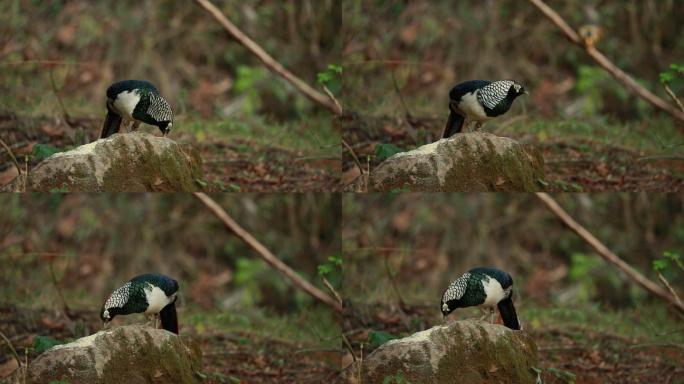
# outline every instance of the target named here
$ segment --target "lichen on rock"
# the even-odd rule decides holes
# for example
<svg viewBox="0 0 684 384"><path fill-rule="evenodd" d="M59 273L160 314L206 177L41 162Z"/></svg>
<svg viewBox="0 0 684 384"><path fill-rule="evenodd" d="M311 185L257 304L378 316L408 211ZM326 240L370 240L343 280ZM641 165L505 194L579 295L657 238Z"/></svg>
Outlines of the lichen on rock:
<svg viewBox="0 0 684 384"><path fill-rule="evenodd" d="M529 192L541 190L542 186L539 182L544 176L542 155L535 149L509 138L501 137L488 133L475 132L460 134L425 145L413 150L396 154L387 159L371 172L369 187L370 191L381 191L404 190L419 192L466 192L511 191Z"/></svg>
<svg viewBox="0 0 684 384"><path fill-rule="evenodd" d="M537 348L535 342L529 334L523 331L515 331L500 325L468 321L458 321L445 325L437 326L404 338L389 341L375 350L364 359L361 368L361 383L383 383L387 378L400 377L406 382L427 384L456 383L483 384L494 383L516 384L521 383L534 383L536 376L532 369L538 365ZM355 375L351 373L350 378Z"/></svg>
<svg viewBox="0 0 684 384"><path fill-rule="evenodd" d="M54 154L40 163L29 173L26 185L27 191L104 192L142 192L151 191L174 192L190 192L198 189L197 179L203 179L202 161L198 151L187 144L180 144L168 138L143 133L133 132L132 133L118 134L83 145L72 150ZM17 179L1 189L8 191L20 191L25 181Z"/></svg>
<svg viewBox="0 0 684 384"><path fill-rule="evenodd" d="M111 330L104 331L82 338L70 343L55 346L46 351L29 364L26 376L26 383L66 382L72 384L108 384L112 383L141 384L153 383L158 384L193 384L201 382L197 374L201 369L202 355L198 345L194 342L167 331L139 325L117 327ZM24 383L22 372L18 372L7 383Z"/></svg>

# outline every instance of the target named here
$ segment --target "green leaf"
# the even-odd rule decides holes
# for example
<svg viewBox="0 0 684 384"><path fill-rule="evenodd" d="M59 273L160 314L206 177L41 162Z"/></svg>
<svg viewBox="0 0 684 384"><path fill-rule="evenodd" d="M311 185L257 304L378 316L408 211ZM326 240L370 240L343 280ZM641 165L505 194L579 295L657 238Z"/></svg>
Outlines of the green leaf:
<svg viewBox="0 0 684 384"><path fill-rule="evenodd" d="M369 344L376 348L389 341L398 337L392 334L385 331L370 331L368 335L368 340Z"/></svg>
<svg viewBox="0 0 684 384"><path fill-rule="evenodd" d="M201 179L195 179L196 183L202 187L203 188L207 186L208 184L207 182Z"/></svg>
<svg viewBox="0 0 684 384"><path fill-rule="evenodd" d="M375 150L375 155L377 160L381 161L386 159L397 153L403 152L403 149L393 144L385 144L381 143L376 145Z"/></svg>
<svg viewBox="0 0 684 384"><path fill-rule="evenodd" d="M668 268L669 264L669 262L665 259L657 259L653 261L652 265L654 270L657 271L662 271Z"/></svg>
<svg viewBox="0 0 684 384"><path fill-rule="evenodd" d="M666 84L667 84L673 81L675 78L674 74L670 72L663 72L659 74L660 81L661 83Z"/></svg>
<svg viewBox="0 0 684 384"><path fill-rule="evenodd" d="M63 151L56 147L46 144L34 144L32 154L39 162L50 156L54 154Z"/></svg>
<svg viewBox="0 0 684 384"><path fill-rule="evenodd" d="M56 345L64 344L64 342L57 340L47 336L35 336L33 340L33 346L35 350L39 354Z"/></svg>

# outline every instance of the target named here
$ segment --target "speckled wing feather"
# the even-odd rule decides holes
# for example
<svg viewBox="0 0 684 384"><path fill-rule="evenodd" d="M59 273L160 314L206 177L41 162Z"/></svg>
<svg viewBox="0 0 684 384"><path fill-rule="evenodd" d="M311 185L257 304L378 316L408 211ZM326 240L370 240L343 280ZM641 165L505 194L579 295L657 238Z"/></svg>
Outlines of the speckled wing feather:
<svg viewBox="0 0 684 384"><path fill-rule="evenodd" d="M500 81L496 81L480 89L477 96L479 102L486 107L490 109L493 109L506 98L510 89L514 82L509 80L504 80Z"/></svg>
<svg viewBox="0 0 684 384"><path fill-rule="evenodd" d="M447 302L460 299L465 293L467 289L468 285L468 281L471 275L470 273L465 273L457 279L451 283L445 292L443 296L442 301L446 303Z"/></svg>

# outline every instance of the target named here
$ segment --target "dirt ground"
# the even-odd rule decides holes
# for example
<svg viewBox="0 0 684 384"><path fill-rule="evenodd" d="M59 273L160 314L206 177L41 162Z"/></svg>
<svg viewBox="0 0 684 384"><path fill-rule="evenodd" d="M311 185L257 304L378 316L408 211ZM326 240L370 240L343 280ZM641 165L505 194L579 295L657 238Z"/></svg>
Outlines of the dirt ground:
<svg viewBox="0 0 684 384"><path fill-rule="evenodd" d="M178 141L189 141L199 149L203 159L205 180L203 187L206 192L274 192L333 191L339 187L340 158L335 156L326 157L311 156L296 150L275 145L264 146L249 138L233 139L221 138L207 139L200 141L180 130L171 134L171 138ZM58 118L43 118L21 119L11 115L0 116L0 136L12 150L22 168L26 166L24 161L25 155L31 154L36 143L47 144L59 148L72 147L96 140L99 133L101 120L88 118L72 119L71 125ZM18 173L13 163L3 149L0 164L0 185L8 184ZM29 170L39 162L29 158L28 166Z"/></svg>
<svg viewBox="0 0 684 384"><path fill-rule="evenodd" d="M684 156L658 156L640 152L634 149L618 145L607 145L596 140L547 137L542 140L533 135L525 135L515 134L512 138L532 145L542 152L545 163L545 187L548 192L599 192L610 191L633 192L639 191L656 192L676 192L684 190ZM443 123L441 119L433 118L414 119L410 124L401 119L365 117L350 115L339 120L343 128L343 138L349 145L362 164L363 169L378 167L380 161L375 160L375 146L381 143L391 143L402 148L416 148L421 143L426 143L438 140L439 126ZM352 184L360 172L348 149L344 150L343 157L343 171L342 182L343 186ZM502 133L495 133L501 135L508 136Z"/></svg>
<svg viewBox="0 0 684 384"><path fill-rule="evenodd" d="M236 383L325 383L335 379L339 373L339 352L317 348L308 348L300 343L284 339L266 338L247 330L231 332L220 332L214 331L198 334L191 329L187 331L181 328L181 332L200 343L203 355L203 368L204 382L213 384ZM34 335L47 336L59 340L66 340L97 332L102 326L95 312L82 312L72 311L72 320L66 320L58 311L30 310L8 306L0 307L0 332L8 338L22 361L30 362L39 355L32 348ZM3 342L3 347L0 351L0 379L10 374L18 366L15 358Z"/></svg>

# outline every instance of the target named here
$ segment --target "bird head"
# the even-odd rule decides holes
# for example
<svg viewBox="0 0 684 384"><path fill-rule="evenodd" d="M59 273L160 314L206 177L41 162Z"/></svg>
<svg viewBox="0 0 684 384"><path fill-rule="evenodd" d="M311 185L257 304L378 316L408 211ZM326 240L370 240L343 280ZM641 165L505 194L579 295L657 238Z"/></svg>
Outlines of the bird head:
<svg viewBox="0 0 684 384"><path fill-rule="evenodd" d="M172 126L172 121L162 121L158 123L159 130L160 129L162 132L164 137L170 133Z"/></svg>
<svg viewBox="0 0 684 384"><path fill-rule="evenodd" d="M105 323L105 325L111 321L115 316L119 314L120 308L115 307L111 307L107 308L108 307L103 306L100 312L100 316L101 320Z"/></svg>
<svg viewBox="0 0 684 384"><path fill-rule="evenodd" d="M450 307L446 302L442 301L441 302L441 311L443 315L444 318L450 314L456 308L450 308Z"/></svg>
<svg viewBox="0 0 684 384"><path fill-rule="evenodd" d="M511 86L510 91L509 89L509 94L511 93L516 97L524 94L529 96L529 92L524 88L524 86L516 82L514 82Z"/></svg>

